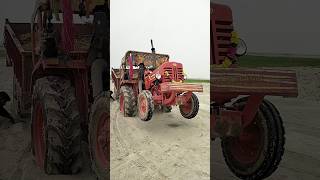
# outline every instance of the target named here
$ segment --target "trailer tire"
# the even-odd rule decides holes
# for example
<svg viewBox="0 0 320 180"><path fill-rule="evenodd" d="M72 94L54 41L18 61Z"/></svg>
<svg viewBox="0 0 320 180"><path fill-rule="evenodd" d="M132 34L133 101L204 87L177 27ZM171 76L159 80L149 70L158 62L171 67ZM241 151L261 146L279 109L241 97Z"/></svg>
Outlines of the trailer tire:
<svg viewBox="0 0 320 180"><path fill-rule="evenodd" d="M131 117L135 116L135 115L137 108L137 98L132 88L133 87L127 86L123 86L122 85L119 99L120 103L120 111L123 112L125 116Z"/></svg>
<svg viewBox="0 0 320 180"><path fill-rule="evenodd" d="M243 140L240 140L241 137L234 137L222 138L221 144L223 153L226 163L231 171L238 177L242 179L248 180L263 179L271 175L277 168L282 158L284 151L284 145L285 141L283 123L279 113L273 104L266 100L265 99L260 106L253 123L247 127L242 132L244 136ZM234 108L243 109L248 98L242 98L234 103Z"/></svg>
<svg viewBox="0 0 320 180"><path fill-rule="evenodd" d="M110 101L109 94L102 96L98 96L92 106L92 109L90 114L89 131L89 146L92 168L95 173L99 179L103 180L108 179L110 171L110 153L109 155L110 149L110 138L109 134L110 130Z"/></svg>
<svg viewBox="0 0 320 180"><path fill-rule="evenodd" d="M75 90L72 86L69 80L60 77L52 76L48 76L37 80L33 88L33 96L31 132L32 140L32 151L37 165L48 174L74 174L80 171L82 165L81 142L81 121L75 94Z"/></svg>
<svg viewBox="0 0 320 180"><path fill-rule="evenodd" d="M199 109L199 101L197 97L193 92L191 96L191 97L187 104L183 105L181 105L179 106L180 112L183 117L187 119L191 119L195 117L198 113Z"/></svg>
<svg viewBox="0 0 320 180"><path fill-rule="evenodd" d="M143 121L147 121L151 120L151 119L153 115L154 109L154 105L153 98L151 92L147 90L144 90L139 94L138 99L139 118Z"/></svg>

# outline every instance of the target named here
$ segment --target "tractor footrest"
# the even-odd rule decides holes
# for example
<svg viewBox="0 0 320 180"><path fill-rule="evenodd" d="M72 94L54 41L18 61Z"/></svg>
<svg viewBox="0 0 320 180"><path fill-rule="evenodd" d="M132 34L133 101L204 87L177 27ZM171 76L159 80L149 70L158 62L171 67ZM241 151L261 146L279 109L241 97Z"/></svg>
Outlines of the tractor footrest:
<svg viewBox="0 0 320 180"><path fill-rule="evenodd" d="M219 68L212 68L211 71L211 91L212 95L234 94L241 95L252 95L259 94L280 96L295 97L298 95L297 80L295 71L282 70L266 69L258 69L236 68L225 68L227 69Z"/></svg>
<svg viewBox="0 0 320 180"><path fill-rule="evenodd" d="M163 83L160 85L161 91L162 92L173 92L171 91L180 92L203 92L203 86L199 84L182 83L176 83L172 82L170 83Z"/></svg>

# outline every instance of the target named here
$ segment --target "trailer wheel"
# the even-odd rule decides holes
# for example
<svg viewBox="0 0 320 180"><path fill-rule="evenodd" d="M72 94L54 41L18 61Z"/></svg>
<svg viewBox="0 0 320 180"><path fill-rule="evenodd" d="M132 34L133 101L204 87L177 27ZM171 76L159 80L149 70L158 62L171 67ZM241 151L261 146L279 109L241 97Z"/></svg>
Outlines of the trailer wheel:
<svg viewBox="0 0 320 180"><path fill-rule="evenodd" d="M153 115L154 109L154 105L153 98L151 92L147 90L143 90L139 95L138 97L138 101L139 117L142 121L147 121L151 120L151 119Z"/></svg>
<svg viewBox="0 0 320 180"><path fill-rule="evenodd" d="M92 163L92 168L100 180L108 179L109 174L110 170L109 164L110 160L109 152L110 148L109 127L110 129L110 115L109 111L110 107L110 99L108 95L104 96L101 96L96 99L92 107L90 116L89 131L89 147Z"/></svg>
<svg viewBox="0 0 320 180"><path fill-rule="evenodd" d="M80 116L74 90L69 80L59 77L49 76L37 80L33 88L33 96L31 133L32 139L32 151L37 165L48 174L73 174L78 172L82 166L81 149L81 137Z"/></svg>
<svg viewBox="0 0 320 180"><path fill-rule="evenodd" d="M135 115L137 107L137 98L132 88L133 87L127 86L123 86L122 85L119 99L120 103L120 111L123 112L125 116L133 117Z"/></svg>
<svg viewBox="0 0 320 180"><path fill-rule="evenodd" d="M187 119L191 119L195 117L197 114L199 110L199 101L197 97L193 92L192 95L190 99L186 104L182 105L179 106L180 112L183 117Z"/></svg>
<svg viewBox="0 0 320 180"><path fill-rule="evenodd" d="M279 113L273 104L266 100L264 100L259 109L254 120L254 122L244 129L239 137L233 137L223 138L221 143L225 160L228 166L233 173L240 178L248 180L261 179L268 177L276 170L280 162L284 152L284 145L285 141L283 123ZM247 98L244 98L237 101L233 106L243 110L246 103Z"/></svg>

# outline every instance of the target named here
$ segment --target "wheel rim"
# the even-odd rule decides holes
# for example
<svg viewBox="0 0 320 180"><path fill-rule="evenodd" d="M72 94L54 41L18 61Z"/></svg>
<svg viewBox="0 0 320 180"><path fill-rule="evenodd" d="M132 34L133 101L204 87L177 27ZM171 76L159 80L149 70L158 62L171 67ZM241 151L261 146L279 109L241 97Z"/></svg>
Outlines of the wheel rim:
<svg viewBox="0 0 320 180"><path fill-rule="evenodd" d="M43 106L39 103L37 103L34 110L33 115L33 136L34 151L37 165L42 168L44 168L45 153L44 128L44 127Z"/></svg>
<svg viewBox="0 0 320 180"><path fill-rule="evenodd" d="M242 164L252 164L257 162L263 150L264 144L264 131L260 123L256 120L244 129L243 130L239 137L233 138L231 139L229 143L229 147L232 157L236 160Z"/></svg>
<svg viewBox="0 0 320 180"><path fill-rule="evenodd" d="M95 149L96 159L99 163L104 169L108 168L108 160L109 162L108 153L108 115L107 113L103 113L100 117L99 119L96 136L96 147Z"/></svg>
<svg viewBox="0 0 320 180"><path fill-rule="evenodd" d="M147 112L147 98L146 100L145 96L141 95L140 97L139 95L139 113L140 117L145 117L145 116Z"/></svg>
<svg viewBox="0 0 320 180"><path fill-rule="evenodd" d="M124 97L122 94L120 97L120 111L123 112L124 112Z"/></svg>
<svg viewBox="0 0 320 180"><path fill-rule="evenodd" d="M188 102L180 106L180 108L184 114L190 114L192 112L193 108L193 101L191 97L190 97L189 101L186 101Z"/></svg>

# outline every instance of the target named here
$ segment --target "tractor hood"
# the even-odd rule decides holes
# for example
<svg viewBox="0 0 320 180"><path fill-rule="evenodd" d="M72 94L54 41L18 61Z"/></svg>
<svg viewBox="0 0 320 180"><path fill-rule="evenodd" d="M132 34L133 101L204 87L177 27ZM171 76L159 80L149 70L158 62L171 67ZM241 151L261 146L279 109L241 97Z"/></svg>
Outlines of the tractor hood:
<svg viewBox="0 0 320 180"><path fill-rule="evenodd" d="M150 74L151 79L152 78L159 79L160 76L162 82L182 82L184 79L183 65L181 63L173 62L165 62Z"/></svg>

